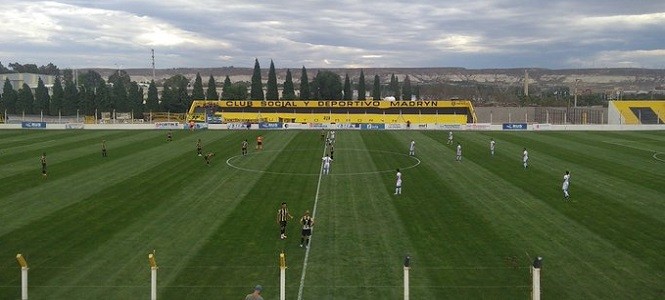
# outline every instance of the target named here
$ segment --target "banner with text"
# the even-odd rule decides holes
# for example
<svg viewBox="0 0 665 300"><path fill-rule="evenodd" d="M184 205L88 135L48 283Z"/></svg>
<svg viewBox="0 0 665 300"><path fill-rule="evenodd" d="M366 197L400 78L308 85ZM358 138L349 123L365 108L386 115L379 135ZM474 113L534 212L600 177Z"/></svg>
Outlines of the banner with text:
<svg viewBox="0 0 665 300"><path fill-rule="evenodd" d="M503 123L503 125L502 129L505 130L527 130L527 123Z"/></svg>
<svg viewBox="0 0 665 300"><path fill-rule="evenodd" d="M25 122L25 121L21 123L22 128L31 129L45 129L46 127L46 122Z"/></svg>

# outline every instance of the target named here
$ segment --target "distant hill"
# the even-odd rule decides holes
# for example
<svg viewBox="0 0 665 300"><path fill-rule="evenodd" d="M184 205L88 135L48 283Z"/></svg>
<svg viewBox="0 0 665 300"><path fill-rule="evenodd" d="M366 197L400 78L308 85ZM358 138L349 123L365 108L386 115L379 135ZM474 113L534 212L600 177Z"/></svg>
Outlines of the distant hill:
<svg viewBox="0 0 665 300"><path fill-rule="evenodd" d="M524 81L525 69L528 73L529 84L544 86L571 86L579 79L578 86L594 90L609 90L613 89L632 90L652 90L665 88L665 69L640 69L632 68L610 69L566 69L558 70L534 68L520 69L476 69L454 68L363 68L366 83L371 84L375 75L379 75L382 83L388 83L392 73L396 75L401 83L408 74L412 83L422 85L469 82L500 86L521 86ZM187 68L155 69L155 78L158 83L171 76L181 74L193 80L197 72L201 74L205 83L210 75L214 76L217 82L222 82L227 75L233 81L250 81L253 69L249 68L223 67L225 68ZM338 68L324 69L307 69L308 77L313 78L319 70L330 70L343 76L347 73L353 82L357 83L360 73L360 69L342 69ZM134 81L147 82L152 79L152 69L126 69ZM277 78L280 83L285 80L287 69L276 69ZM115 69L93 69L106 78L113 73ZM301 69L291 69L294 82L298 84L301 74ZM267 80L268 68L262 68L262 80Z"/></svg>

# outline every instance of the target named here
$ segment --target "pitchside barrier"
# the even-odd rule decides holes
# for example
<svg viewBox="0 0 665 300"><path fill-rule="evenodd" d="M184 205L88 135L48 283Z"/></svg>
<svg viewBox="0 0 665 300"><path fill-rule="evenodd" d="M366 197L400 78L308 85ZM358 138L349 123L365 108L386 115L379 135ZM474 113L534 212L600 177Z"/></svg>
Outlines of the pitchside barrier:
<svg viewBox="0 0 665 300"><path fill-rule="evenodd" d="M256 124L242 123L231 123L217 124L195 123L194 127L190 128L189 124L177 122L162 122L138 124L95 124L73 123L59 124L43 122L25 122L18 124L0 124L0 129L53 130L78 129L91 130L161 130L165 129L178 130L199 130L203 129L218 130L246 130L250 129L273 130L431 130L454 131L576 131L624 131L665 130L665 124L632 125L626 124L590 124L586 125L537 123L505 123L501 124L479 123L457 124L425 123L298 123L264 122Z"/></svg>
<svg viewBox="0 0 665 300"><path fill-rule="evenodd" d="M471 271L477 273L486 273L499 270L504 272L508 271L513 274L502 274L496 278L508 279L508 282L497 282L493 283L483 282L487 285L473 285L472 287L476 289L486 288L490 289L503 288L525 290L531 288L530 294L532 299L539 300L541 295L541 278L540 274L542 266L543 257L536 257L530 267L520 266L521 262L515 257L509 259L510 266L503 267L451 268L435 268L443 272L448 271L457 273ZM148 264L150 271L150 300L157 300L158 296L158 286L157 275L159 268L156 259L156 250L153 250L148 256ZM21 271L21 285L20 287L22 300L27 300L29 287L28 280L28 272L29 268L26 258L20 253L15 255ZM411 256L407 254L404 258L403 263L403 285L394 288L402 288L404 300L409 300L411 293L410 272L412 268L412 260ZM279 300L286 300L286 272L287 268L286 261L286 254L282 251L278 257L278 266L280 270L279 281ZM523 271L526 267L530 269L531 279L531 285L526 284L527 279ZM471 287L468 285L452 285L444 287L453 288L461 287L466 288ZM416 284L412 287L421 289L424 288L417 283L419 277L416 277ZM472 276L474 281L485 276L476 274ZM416 267L415 272L419 269L433 269L430 267ZM513 281L526 283L521 285L514 285ZM301 299L301 295L300 291L297 299ZM507 278L503 275L507 275L513 278Z"/></svg>

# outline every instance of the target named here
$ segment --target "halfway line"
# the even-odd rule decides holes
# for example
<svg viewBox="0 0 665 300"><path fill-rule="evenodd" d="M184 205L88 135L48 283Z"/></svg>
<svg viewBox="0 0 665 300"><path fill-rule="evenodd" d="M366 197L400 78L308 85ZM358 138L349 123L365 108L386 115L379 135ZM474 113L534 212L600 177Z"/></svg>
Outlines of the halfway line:
<svg viewBox="0 0 665 300"><path fill-rule="evenodd" d="M309 254L311 248L313 233L309 239L305 254L300 283L297 300L302 300L303 291ZM316 190L315 199L314 205L312 211L312 218L316 221L316 212L320 189L323 172L323 168L324 162L321 163L321 164L317 186ZM325 156L327 148L327 134L324 141L323 154L322 156ZM312 234L314 230L312 226Z"/></svg>

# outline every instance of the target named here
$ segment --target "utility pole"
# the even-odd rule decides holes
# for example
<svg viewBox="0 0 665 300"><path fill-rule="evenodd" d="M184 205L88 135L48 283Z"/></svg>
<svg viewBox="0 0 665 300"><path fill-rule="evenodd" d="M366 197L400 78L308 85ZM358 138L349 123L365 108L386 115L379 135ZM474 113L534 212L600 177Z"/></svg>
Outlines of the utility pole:
<svg viewBox="0 0 665 300"><path fill-rule="evenodd" d="M154 82L155 78L155 64L154 49L151 49L152 66L152 79Z"/></svg>
<svg viewBox="0 0 665 300"><path fill-rule="evenodd" d="M574 94L574 106L576 109L577 105L578 89L578 83L581 82L581 79L575 79Z"/></svg>

